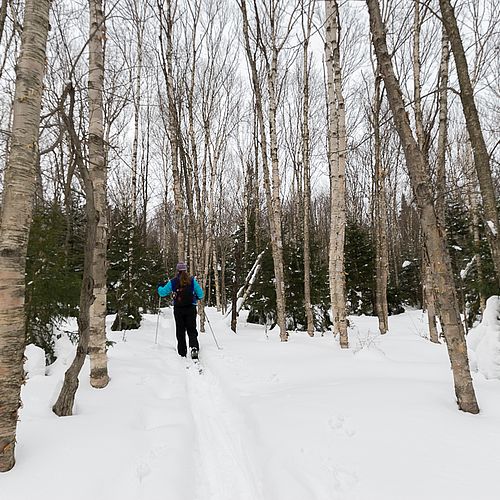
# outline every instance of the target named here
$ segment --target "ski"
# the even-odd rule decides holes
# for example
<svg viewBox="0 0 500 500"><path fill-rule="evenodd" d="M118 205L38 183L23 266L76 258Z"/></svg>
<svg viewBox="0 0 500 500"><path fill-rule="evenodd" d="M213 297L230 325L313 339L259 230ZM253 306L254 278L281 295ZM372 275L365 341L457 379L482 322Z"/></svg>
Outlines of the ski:
<svg viewBox="0 0 500 500"><path fill-rule="evenodd" d="M197 370L200 375L203 373L203 368L198 358L194 359L192 359L193 363L193 364Z"/></svg>
<svg viewBox="0 0 500 500"><path fill-rule="evenodd" d="M203 368L198 358L191 358L191 360L190 361L188 357L186 360L186 364L185 368L188 370L192 368L196 369L200 375L203 373Z"/></svg>

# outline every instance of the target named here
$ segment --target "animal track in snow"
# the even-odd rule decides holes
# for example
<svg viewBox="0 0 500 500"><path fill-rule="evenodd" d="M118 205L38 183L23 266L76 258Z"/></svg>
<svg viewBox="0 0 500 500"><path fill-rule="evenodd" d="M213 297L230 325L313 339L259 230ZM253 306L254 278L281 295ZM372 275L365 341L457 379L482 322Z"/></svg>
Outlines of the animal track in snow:
<svg viewBox="0 0 500 500"><path fill-rule="evenodd" d="M328 459L325 465L327 469L331 474L330 478L331 480L331 484L336 492L340 492L344 493L350 491L356 486L359 481L359 479L356 473L334 463L332 459Z"/></svg>
<svg viewBox="0 0 500 500"><path fill-rule="evenodd" d="M328 424L331 430L335 432L335 434L340 435L344 435L348 437L353 437L356 432L348 423L343 415L335 415L328 420Z"/></svg>

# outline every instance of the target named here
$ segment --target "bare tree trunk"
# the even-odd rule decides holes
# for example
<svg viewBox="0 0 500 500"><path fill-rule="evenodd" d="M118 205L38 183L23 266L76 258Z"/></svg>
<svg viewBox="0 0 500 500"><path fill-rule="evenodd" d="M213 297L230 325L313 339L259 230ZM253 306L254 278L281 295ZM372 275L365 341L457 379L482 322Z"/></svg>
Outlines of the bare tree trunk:
<svg viewBox="0 0 500 500"><path fill-rule="evenodd" d="M475 414L479 412L470 373L463 327L461 322L454 280L444 232L437 218L432 197L428 165L412 133L408 115L405 109L401 89L396 78L387 46L384 26L382 20L378 0L367 0L370 18L370 25L375 51L387 91L389 101L398 134L402 143L411 183L416 200L422 229L430 259L431 270L439 300L439 314L447 344L454 379L455 391L459 408L464 411Z"/></svg>
<svg viewBox="0 0 500 500"><path fill-rule="evenodd" d="M255 58L250 48L249 35L249 26L245 0L239 3L243 16L243 30L247 57L250 64L258 125L260 132L263 172L268 214L271 231L271 243L274 267L277 311L277 323L279 327L281 341L287 341L288 335L286 330L283 255L283 250L281 224L281 204L279 195L280 183L279 177L276 121L277 101L276 90L277 70L278 48L274 39L272 41L272 52L270 56L271 61L267 71L267 77L269 105L268 119L270 136L270 151L272 171L272 189L269 182L268 150L263 108L263 103Z"/></svg>
<svg viewBox="0 0 500 500"><path fill-rule="evenodd" d="M467 194L472 216L471 222L475 253L474 257L477 276L477 281L479 285L479 304L481 313L483 313L486 306L487 297L485 296L483 283L484 279L483 271L483 267L480 250L481 243L480 226L480 203L479 196L477 192L477 178L472 163L472 153L469 141L466 146L466 154L465 175L468 179L467 184Z"/></svg>
<svg viewBox="0 0 500 500"><path fill-rule="evenodd" d="M1 42L3 35L5 25L5 21L7 16L7 8L8 0L2 0L0 7L0 42Z"/></svg>
<svg viewBox="0 0 500 500"><path fill-rule="evenodd" d="M134 1L127 7L133 11L133 20L135 25L137 58L135 72L135 88L133 96L134 102L134 131L131 158L131 182L132 216L133 226L135 227L137 223L137 191L138 151L139 125L140 118L141 96L141 83L142 71L143 49L143 20L139 11L138 0L132 0Z"/></svg>
<svg viewBox="0 0 500 500"><path fill-rule="evenodd" d="M425 245L423 245L422 252L422 274L423 296L423 301L427 310L429 334L430 341L434 343L439 343L439 335L437 329L437 321L436 316L437 314L436 307L434 284L432 277L428 253Z"/></svg>
<svg viewBox="0 0 500 500"><path fill-rule="evenodd" d="M0 224L0 428L0 472L9 471L15 463L16 428L20 403L20 391L23 380L23 359L25 343L25 319L24 308L26 256L35 190L41 103L46 59L46 50L49 19L50 0L26 0L24 24L21 40L21 50L17 63L10 150L6 166L3 188L2 213Z"/></svg>
<svg viewBox="0 0 500 500"><path fill-rule="evenodd" d="M492 178L489 155L484 138L475 101L467 62L463 45L457 23L454 10L449 0L439 0L441 12L441 16L451 47L454 56L460 88L460 94L467 130L471 141L475 167L479 182L483 205L485 221L486 232L499 285L500 285L500 227L496 201L495 189Z"/></svg>
<svg viewBox="0 0 500 500"><path fill-rule="evenodd" d="M186 251L184 225L184 211L182 193L182 188L179 161L179 154L182 147L181 140L179 119L176 106L173 72L173 17L171 0L166 0L165 4L166 8L166 13L164 13L163 1L157 0L160 20L160 39L162 63L162 70L164 74L167 89L168 107L168 133L170 145L172 166L172 172L174 187L174 196L177 242L177 259L180 261L186 261Z"/></svg>
<svg viewBox="0 0 500 500"><path fill-rule="evenodd" d="M448 91L449 45L445 30L443 29L441 47L441 57L439 75L439 120L435 183L436 187L436 214L441 225L445 228L446 210L446 156L447 134L448 104L447 95ZM430 270L429 256L424 248L424 260L423 264L424 274L423 280L424 286L424 300L427 309L429 329L429 337L432 342L439 343L439 335L437 329L435 289Z"/></svg>
<svg viewBox="0 0 500 500"><path fill-rule="evenodd" d="M88 96L89 100L89 171L94 191L94 199L97 222L97 227L93 260L94 300L90 309L90 336L89 343L90 365L90 383L94 388L105 388L109 381L107 365L106 342L106 317L107 285L106 281L107 271L106 257L107 245L107 216L106 191L107 177L104 146L103 97L104 71L103 49L104 35L104 16L102 6L102 0L89 0L90 19Z"/></svg>
<svg viewBox="0 0 500 500"><path fill-rule="evenodd" d="M382 100L382 96L380 86L380 79L378 67L375 68L375 83L373 107L374 155L375 211L376 255L376 298L375 302L379 325L379 330L380 334L385 334L388 330L388 310L387 291L389 264L389 257L387 235L387 216L388 212L386 192L386 169L382 162L380 128L380 109Z"/></svg>
<svg viewBox="0 0 500 500"><path fill-rule="evenodd" d="M303 94L302 127L302 155L304 187L303 194L303 243L304 265L304 300L306 313L307 327L307 332L310 337L314 336L314 320L311 301L311 284L310 280L311 274L310 239L311 211L311 199L310 158L311 154L310 147L309 116L309 80L310 76L309 57L309 41L311 34L312 23L315 5L315 1L308 3L308 8L305 27L302 20L304 37L303 48ZM304 6L302 3L302 12L304 12Z"/></svg>
<svg viewBox="0 0 500 500"><path fill-rule="evenodd" d="M226 287L225 271L226 267L226 254L223 248L221 251L221 298L222 310L222 314L226 313L227 306Z"/></svg>
<svg viewBox="0 0 500 500"><path fill-rule="evenodd" d="M330 174L330 209L331 213L330 232L329 271L330 290L333 321L333 330L335 335L339 335L341 348L348 348L348 341L346 308L344 250L346 216L345 185L345 164L346 146L345 113L341 84L340 47L340 29L338 19L338 5L336 0L325 0L326 22L326 40L325 45L327 72L328 113L328 159Z"/></svg>
<svg viewBox="0 0 500 500"><path fill-rule="evenodd" d="M95 266L95 259L94 255L99 222L98 218L99 214L95 209L94 188L90 173L85 164L81 144L73 123L74 90L71 86L69 93L70 105L68 114L62 111L64 123L68 132L76 164L78 165L86 197L85 211L86 215L86 229L84 251L84 264L82 284L80 294L79 313L77 321L78 325L79 337L75 358L65 373L64 382L57 400L53 407L54 413L59 416L67 416L72 415L75 398L79 383L78 377L85 360L89 347L89 341L91 333L91 321L90 310L95 298L94 293L95 289L93 277ZM61 108L65 107L63 101Z"/></svg>
<svg viewBox="0 0 500 500"><path fill-rule="evenodd" d="M249 296L256 279L259 273L261 265L261 261L263 256L269 247L266 247L257 257L252 267L248 273L243 284L237 292L236 297L238 299L242 298L237 307L237 314L239 313ZM232 306L231 309L225 313L225 318L232 310Z"/></svg>
<svg viewBox="0 0 500 500"><path fill-rule="evenodd" d="M428 156L429 142L425 131L422 106L421 89L421 82L420 37L422 22L420 14L420 4L418 0L414 0L413 46L412 62L413 70L413 81L414 95L413 97L417 143L428 164ZM422 251L422 266L423 302L427 311L429 333L429 337L432 342L439 342L438 337L436 316L435 293L428 254L425 248ZM441 220L442 227L444 227L444 219Z"/></svg>
<svg viewBox="0 0 500 500"><path fill-rule="evenodd" d="M398 164L394 165L394 184L392 187L392 191L389 195L391 202L391 222L392 226L391 231L392 236L391 240L391 244L393 263L394 283L396 290L399 290L400 283L399 282L399 266L401 263L401 253L400 232L397 215L398 215L397 187L398 169Z"/></svg>
<svg viewBox="0 0 500 500"><path fill-rule="evenodd" d="M219 313L221 310L221 298L219 278L219 273L217 256L215 240L212 247L212 255L213 253L212 262L212 267L214 275L215 290L216 300L216 309Z"/></svg>
<svg viewBox="0 0 500 500"><path fill-rule="evenodd" d="M269 214L273 221L271 238L274 247L273 256L276 286L277 323L280 329L280 337L281 341L287 341L288 335L286 330L285 295L285 284L283 254L282 229L281 225L282 212L280 196L280 181L278 155L277 122L277 95L276 86L277 82L278 48L273 34L273 42L271 58L271 66L268 72L269 123L270 145L270 151L272 171L272 187L271 191L272 201L271 206L273 211Z"/></svg>
<svg viewBox="0 0 500 500"><path fill-rule="evenodd" d="M415 117L415 123L417 142L420 149L425 157L427 157L426 135L423 120L423 116L421 94L421 82L420 75L421 71L420 50L420 31L421 27L420 8L420 4L418 0L414 0L413 42L412 64L413 70L413 101Z"/></svg>
<svg viewBox="0 0 500 500"><path fill-rule="evenodd" d="M436 206L437 214L443 226L445 225L446 201L446 157L448 118L448 86L449 64L449 42L443 26L441 46L441 58L439 74L439 118L438 139L436 169Z"/></svg>
<svg viewBox="0 0 500 500"><path fill-rule="evenodd" d="M136 282L135 269L134 241L140 230L140 226L137 209L138 187L139 139L139 130L141 111L142 88L143 44L144 22L140 0L130 0L125 7L131 11L134 28L136 55L135 69L130 71L130 84L134 83L133 97L134 117L133 137L131 155L131 177L130 196L131 200L130 213L130 222L127 235L128 239L127 258L127 277L125 281L128 288L129 297L133 296L134 286ZM126 302L120 301L112 329L121 329L125 318L129 316L141 317L137 307L132 305L129 298ZM146 196L144 196L144 217L143 231L146 232ZM144 195L146 194L144 187L147 183L147 179L143 178L142 186ZM132 325L129 320L127 328L137 328L139 325Z"/></svg>

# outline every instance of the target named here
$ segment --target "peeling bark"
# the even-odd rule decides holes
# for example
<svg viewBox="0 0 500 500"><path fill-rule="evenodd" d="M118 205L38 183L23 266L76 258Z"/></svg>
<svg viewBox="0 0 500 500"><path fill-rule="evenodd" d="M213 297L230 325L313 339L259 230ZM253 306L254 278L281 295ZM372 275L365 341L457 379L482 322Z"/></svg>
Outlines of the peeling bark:
<svg viewBox="0 0 500 500"><path fill-rule="evenodd" d="M346 307L344 249L345 241L346 209L345 170L346 140L344 101L342 91L340 56L340 30L338 18L338 5L336 0L325 0L326 22L325 52L327 71L328 127L328 160L330 176L330 210L331 214L330 229L329 276L333 329L334 334L339 336L341 348L348 348L348 341Z"/></svg>
<svg viewBox="0 0 500 500"><path fill-rule="evenodd" d="M104 143L103 100L104 70L103 44L104 40L104 17L102 5L102 0L89 0L90 21L89 40L89 70L88 89L89 111L89 139L88 143L89 171L93 189L95 216L97 225L93 255L93 268L92 275L94 288L93 293L95 298L90 308L90 335L88 348L90 356L90 384L96 388L103 388L107 386L109 379L107 367L106 338L107 264L107 211L106 190L107 178Z"/></svg>
<svg viewBox="0 0 500 500"><path fill-rule="evenodd" d="M21 51L17 62L15 92L9 156L6 165L0 227L0 427L0 473L10 470L15 464L16 429L20 402L20 392L24 377L23 368L23 359L25 343L25 315L24 311L26 255L35 193L41 103L46 59L46 50L49 21L50 0L26 0L25 7L24 27L21 39Z"/></svg>

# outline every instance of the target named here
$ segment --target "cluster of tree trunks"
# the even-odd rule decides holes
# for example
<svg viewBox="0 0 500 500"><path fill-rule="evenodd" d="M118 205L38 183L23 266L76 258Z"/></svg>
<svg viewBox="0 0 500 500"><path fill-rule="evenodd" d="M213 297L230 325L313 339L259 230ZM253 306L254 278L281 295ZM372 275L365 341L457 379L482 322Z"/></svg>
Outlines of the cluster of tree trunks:
<svg viewBox="0 0 500 500"><path fill-rule="evenodd" d="M130 71L133 140L130 154L130 206L133 224L128 243L130 274L133 264L133 240L139 230L147 238L147 159L150 139L141 147L141 134L148 133L152 121L148 114L147 132L142 131L143 101L150 97L142 79L147 80L147 11L157 21L159 45L154 56L159 58L164 89L158 92L159 115L165 137L163 158L172 179L167 179L163 214L163 245L179 261L187 261L205 289L214 280L217 309L226 312L226 261L234 257L239 268L253 245L255 264L240 288L236 277L233 282L231 314L234 330L238 312L249 296L264 257L264 227L269 235L276 298L275 319L281 340L288 341L285 246L287 242L285 183L281 175L288 160L280 143L292 57L288 56L296 36L301 37L294 91L301 96L296 99L296 145L288 146L293 157L292 240L302 237L305 327L310 336L314 336L312 249L315 235L311 232L317 206L327 228L322 241L327 263L333 332L343 349L349 346L346 302L345 231L348 215L364 211L362 196L349 207L346 166L348 146L343 84L350 57L341 57L340 8L338 0L324 0L324 114L329 190L322 201L311 202L314 149L320 141L314 136L313 112L315 87L311 41L320 4L316 0L258 2L237 0L252 93L247 146L238 129L243 121L235 76L238 54L221 34L229 18L217 2L205 11L201 0L188 3L189 8L180 15L178 2L158 0L152 4L126 0L134 29L135 66ZM105 387L109 380L106 357L107 175L110 135L127 99L107 109L104 95L105 18L102 0L88 0L90 27L86 47L89 55L87 90L76 89L75 68L84 50L71 62L55 108L48 115L60 123L55 143L42 152L38 148L43 81L47 63L50 0L26 0L23 25L15 19L9 20L7 0L0 1L0 42L12 20L12 33L5 43L5 54L21 31L0 221L0 472L13 467L25 340L25 268L30 225L36 192L43 199L40 158L61 146L61 163L68 170L62 182L69 226L74 176L79 181L85 196L85 256L78 318L79 341L73 365L66 371L63 387L53 410L58 415L72 415L78 377L87 355L90 355L90 383L97 388ZM428 314L430 341L439 342L438 327L441 326L452 366L458 408L471 413L478 413L446 235L446 197L449 183L445 165L448 145L449 60L452 53L460 87L460 99L468 133L464 161L469 171L465 195L472 212L470 225L476 252L471 263L482 281L482 262L479 247L483 222L499 286L500 285L500 225L491 162L474 95L475 79L471 75L455 12L449 0L439 0L442 23L438 87L432 111L428 109L424 88L425 48L422 32L430 7L414 0L411 42L412 95L407 107L397 77L378 0L367 0L376 64L374 64L373 98L369 92L370 145L374 146L367 161L374 177L367 180L372 189L372 229L375 238L375 306L381 335L389 331L388 288L391 266L396 287L399 285L399 238L389 243L389 225L396 225L398 172L392 172L384 155L385 105L388 103L398 137L398 155L404 155L418 214L408 219L404 230L419 234L424 243L420 258L423 302ZM217 238L227 220L236 220L236 199L224 205L217 200L223 197L222 173L233 154L226 145L231 135L238 149L245 185L243 194L244 242ZM363 176L353 179L351 190L362 190ZM138 179L143 167L142 206L140 209ZM201 330L204 330L204 302L200 306ZM437 131L437 146L432 150L432 131ZM178 53L178 38L182 29L183 49ZM405 199L401 201L401 210L411 212ZM1 77L7 56L0 65ZM129 281L129 292L133 292L133 280ZM480 293L481 308L486 298Z"/></svg>

